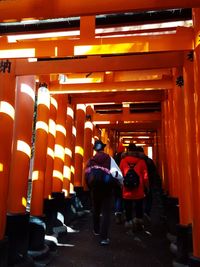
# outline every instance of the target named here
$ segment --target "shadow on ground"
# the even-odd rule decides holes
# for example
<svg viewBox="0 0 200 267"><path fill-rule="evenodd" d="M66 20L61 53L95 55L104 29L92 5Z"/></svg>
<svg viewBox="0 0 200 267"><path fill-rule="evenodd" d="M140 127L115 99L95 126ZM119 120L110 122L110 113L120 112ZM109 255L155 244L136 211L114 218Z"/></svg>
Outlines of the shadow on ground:
<svg viewBox="0 0 200 267"><path fill-rule="evenodd" d="M161 219L162 211L162 207L158 193L155 193L151 224L145 226L144 231L135 233L129 232L124 228L124 225L117 225L114 220L114 214L112 218L110 236L111 242L109 246L100 246L98 236L94 236L92 232L92 217L90 213L73 222L72 228L79 231L72 233L69 232L59 238L59 246L56 254L51 262L48 266L51 267L172 267L172 256L169 250L169 242L166 237L166 231L165 226Z"/></svg>

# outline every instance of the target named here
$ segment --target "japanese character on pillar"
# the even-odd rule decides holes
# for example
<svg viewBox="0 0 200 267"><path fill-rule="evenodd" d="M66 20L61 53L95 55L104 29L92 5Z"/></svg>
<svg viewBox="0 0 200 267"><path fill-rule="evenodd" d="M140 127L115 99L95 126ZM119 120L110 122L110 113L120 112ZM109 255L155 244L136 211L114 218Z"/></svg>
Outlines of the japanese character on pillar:
<svg viewBox="0 0 200 267"><path fill-rule="evenodd" d="M11 70L11 62L8 60L1 60L0 63L0 73L3 73L1 72L5 73L7 71L9 74Z"/></svg>

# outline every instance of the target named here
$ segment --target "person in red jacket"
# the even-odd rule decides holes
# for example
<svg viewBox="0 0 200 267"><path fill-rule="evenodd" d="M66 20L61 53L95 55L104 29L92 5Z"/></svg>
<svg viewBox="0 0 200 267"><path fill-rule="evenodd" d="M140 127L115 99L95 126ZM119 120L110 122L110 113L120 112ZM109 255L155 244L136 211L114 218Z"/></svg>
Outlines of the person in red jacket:
<svg viewBox="0 0 200 267"><path fill-rule="evenodd" d="M145 161L140 157L135 144L131 143L128 148L128 152L124 154L122 159L120 163L120 168L124 178L129 169L131 164L135 164L134 169L137 174L138 174L139 178L139 185L135 188L131 188L131 189L125 186L123 186L123 194L125 214L126 219L125 226L125 227L130 228L143 229L143 201L145 197L145 190L148 190L149 185L147 167ZM133 205L135 208L135 217L133 220Z"/></svg>

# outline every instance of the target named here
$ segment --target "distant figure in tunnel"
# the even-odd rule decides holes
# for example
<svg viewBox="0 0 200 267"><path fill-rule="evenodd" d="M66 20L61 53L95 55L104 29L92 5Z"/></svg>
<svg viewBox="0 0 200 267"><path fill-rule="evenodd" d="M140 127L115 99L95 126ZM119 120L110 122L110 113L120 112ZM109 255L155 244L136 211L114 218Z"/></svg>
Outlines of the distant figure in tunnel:
<svg viewBox="0 0 200 267"><path fill-rule="evenodd" d="M93 148L97 153L88 161L86 168L85 173L86 182L91 193L92 206L93 220L93 227L94 235L100 235L101 239L100 244L103 245L107 245L110 243L109 236L110 220L112 209L112 200L113 190L117 187L121 187L122 183L122 174L120 175L121 172L113 158L103 151L106 145L101 140L96 140Z"/></svg>

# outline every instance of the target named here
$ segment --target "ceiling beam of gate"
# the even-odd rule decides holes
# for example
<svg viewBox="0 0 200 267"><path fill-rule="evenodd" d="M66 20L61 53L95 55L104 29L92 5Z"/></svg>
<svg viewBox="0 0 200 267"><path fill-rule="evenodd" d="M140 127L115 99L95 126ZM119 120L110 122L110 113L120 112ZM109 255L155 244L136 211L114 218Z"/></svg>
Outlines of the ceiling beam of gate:
<svg viewBox="0 0 200 267"><path fill-rule="evenodd" d="M71 103L74 104L79 104L84 103L82 104L97 103L112 103L133 102L158 102L162 101L166 99L166 95L164 91L162 90L153 90L151 91L143 91L125 92L127 93L122 92L100 93L76 94L72 94L71 97Z"/></svg>
<svg viewBox="0 0 200 267"><path fill-rule="evenodd" d="M183 65L183 52L167 52L163 53L151 53L147 54L127 55L117 57L115 56L108 56L104 57L98 56L92 56L85 58L76 58L72 59L68 58L60 60L46 60L34 62L30 62L26 59L18 59L16 63L16 75L37 75L46 74L69 73L77 73L86 72L90 73L93 72L125 70L155 69L156 68L166 68L179 67Z"/></svg>
<svg viewBox="0 0 200 267"><path fill-rule="evenodd" d="M23 18L39 18L37 19L77 16L83 16L99 14L114 13L128 12L142 10L153 10L175 8L185 8L200 7L200 3L199 0L177 0L159 1L147 0L143 1L139 0L126 0L125 4L123 0L99 0L95 1L91 0L84 1L86 0L68 1L66 4L66 0L51 0L51 4L49 4L49 0L16 0L14 1L0 1L0 7L1 21L6 20L13 20L11 19L20 20Z"/></svg>
<svg viewBox="0 0 200 267"><path fill-rule="evenodd" d="M52 94L69 93L81 93L110 92L129 91L140 90L171 89L173 88L173 81L171 80L166 80L162 79L164 80L145 80L141 81L119 82L112 82L98 83L76 84L65 84L51 83L50 86L50 90Z"/></svg>
<svg viewBox="0 0 200 267"><path fill-rule="evenodd" d="M189 50L193 49L193 29L181 27L177 29L176 34L172 34L151 36L124 37L116 38L101 38L95 39L95 38L82 41L83 40L68 40L40 41L36 40L30 41L22 41L11 43L9 43L5 37L0 38L0 58L22 58L33 57L42 58L46 57L50 58L54 57L54 58L74 56L101 55L116 55L136 53L146 53Z"/></svg>

